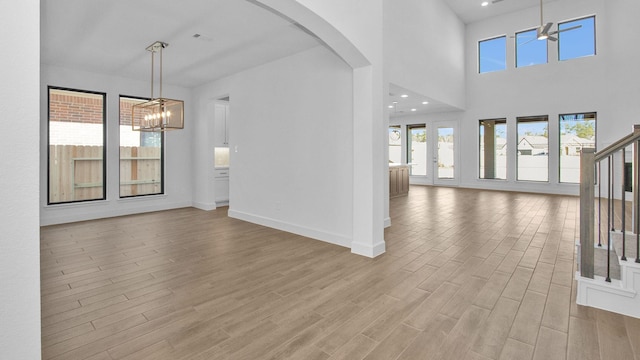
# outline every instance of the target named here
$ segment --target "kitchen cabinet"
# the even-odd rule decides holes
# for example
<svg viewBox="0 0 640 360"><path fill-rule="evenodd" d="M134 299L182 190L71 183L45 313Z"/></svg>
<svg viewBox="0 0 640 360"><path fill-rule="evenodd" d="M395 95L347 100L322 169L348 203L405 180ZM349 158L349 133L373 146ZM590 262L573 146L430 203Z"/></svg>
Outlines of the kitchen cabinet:
<svg viewBox="0 0 640 360"><path fill-rule="evenodd" d="M228 147L229 131L229 104L216 103L214 106L214 146L219 147Z"/></svg>
<svg viewBox="0 0 640 360"><path fill-rule="evenodd" d="M408 195L409 187L409 165L389 165L389 195L391 198L401 196Z"/></svg>
<svg viewBox="0 0 640 360"><path fill-rule="evenodd" d="M229 168L219 169L214 169L214 201L216 202L216 206L228 205L229 197Z"/></svg>

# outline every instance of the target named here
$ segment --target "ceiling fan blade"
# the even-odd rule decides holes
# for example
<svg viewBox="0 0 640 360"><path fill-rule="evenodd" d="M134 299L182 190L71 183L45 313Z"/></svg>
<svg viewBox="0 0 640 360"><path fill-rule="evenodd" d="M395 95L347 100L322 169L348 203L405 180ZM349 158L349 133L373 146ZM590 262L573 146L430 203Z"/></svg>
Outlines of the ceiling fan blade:
<svg viewBox="0 0 640 360"><path fill-rule="evenodd" d="M504 1L505 0L493 0L492 3L493 4Z"/></svg>
<svg viewBox="0 0 640 360"><path fill-rule="evenodd" d="M547 38L548 40L553 41L557 41L558 39L556 37L549 35Z"/></svg>
<svg viewBox="0 0 640 360"><path fill-rule="evenodd" d="M531 39L526 41L522 43L518 44L518 46L521 46L529 43L533 41L537 40L537 38L533 38Z"/></svg>
<svg viewBox="0 0 640 360"><path fill-rule="evenodd" d="M544 34L548 34L548 32L553 24L552 22L548 22L550 23L546 23L542 29L541 33Z"/></svg>
<svg viewBox="0 0 640 360"><path fill-rule="evenodd" d="M549 33L549 35L551 35L562 32L573 30L577 29L582 27L582 25L578 25L576 26L575 26L563 29Z"/></svg>

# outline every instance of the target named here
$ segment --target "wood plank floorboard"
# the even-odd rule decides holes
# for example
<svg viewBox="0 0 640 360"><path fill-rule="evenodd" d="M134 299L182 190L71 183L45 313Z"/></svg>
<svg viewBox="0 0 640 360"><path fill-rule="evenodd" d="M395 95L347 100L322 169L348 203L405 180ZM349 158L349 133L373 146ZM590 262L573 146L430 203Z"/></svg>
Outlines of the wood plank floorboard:
<svg viewBox="0 0 640 360"><path fill-rule="evenodd" d="M303 359L333 360L390 359L640 359L640 320L575 305L574 243L579 231L578 197L421 186L412 186L408 196L390 199L391 226L385 230L386 253L374 259L357 256L345 248L230 218L225 207L210 212L189 208L41 227L42 358L46 360Z"/></svg>

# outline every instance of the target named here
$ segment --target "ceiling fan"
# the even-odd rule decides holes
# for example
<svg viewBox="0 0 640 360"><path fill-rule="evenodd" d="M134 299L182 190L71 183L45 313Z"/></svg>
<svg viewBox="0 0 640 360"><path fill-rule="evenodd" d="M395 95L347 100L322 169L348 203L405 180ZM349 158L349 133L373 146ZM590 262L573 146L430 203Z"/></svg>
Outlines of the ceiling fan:
<svg viewBox="0 0 640 360"><path fill-rule="evenodd" d="M553 24L553 22L544 23L543 18L543 0L540 0L540 21L541 25L537 29L536 40L547 40L556 41L559 39L555 35L559 33L577 29L581 27L581 25L574 26L568 28L549 32Z"/></svg>

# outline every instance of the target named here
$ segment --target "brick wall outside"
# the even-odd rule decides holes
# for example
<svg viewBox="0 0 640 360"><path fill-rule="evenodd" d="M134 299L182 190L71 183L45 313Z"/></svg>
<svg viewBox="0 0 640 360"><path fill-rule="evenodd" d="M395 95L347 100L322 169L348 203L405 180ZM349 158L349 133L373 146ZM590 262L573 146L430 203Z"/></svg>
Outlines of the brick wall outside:
<svg viewBox="0 0 640 360"><path fill-rule="evenodd" d="M49 97L49 116L50 121L63 122L71 122L95 124L102 124L103 120L103 97L100 95L52 89Z"/></svg>
<svg viewBox="0 0 640 360"><path fill-rule="evenodd" d="M50 121L102 124L103 120L103 99L101 95L63 90L52 89L50 93L49 101ZM131 126L132 110L132 105L140 102L140 100L122 98L120 101L120 112L119 117L120 121L120 125L126 125Z"/></svg>

